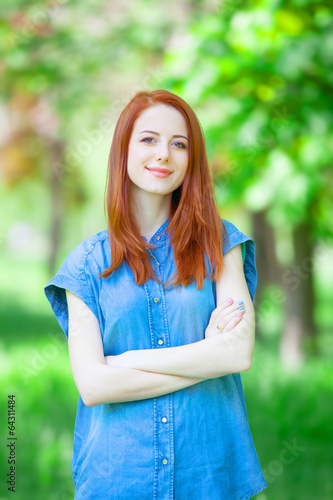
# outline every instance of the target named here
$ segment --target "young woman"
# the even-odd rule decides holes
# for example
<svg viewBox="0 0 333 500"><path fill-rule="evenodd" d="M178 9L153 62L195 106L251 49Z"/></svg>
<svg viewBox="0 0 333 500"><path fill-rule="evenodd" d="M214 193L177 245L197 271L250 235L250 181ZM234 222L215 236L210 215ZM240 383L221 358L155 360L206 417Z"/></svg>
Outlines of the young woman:
<svg viewBox="0 0 333 500"><path fill-rule="evenodd" d="M46 295L68 340L71 366L79 397L74 436L73 473L76 500L108 499L129 500L246 500L266 487L248 425L243 391L239 372L250 369L254 344L254 314L252 301L256 286L254 242L229 222L221 220L215 205L203 136L195 113L181 98L167 91L138 92L122 112L116 127L109 157L107 195L108 229L88 238L69 254L56 275L45 288Z"/></svg>

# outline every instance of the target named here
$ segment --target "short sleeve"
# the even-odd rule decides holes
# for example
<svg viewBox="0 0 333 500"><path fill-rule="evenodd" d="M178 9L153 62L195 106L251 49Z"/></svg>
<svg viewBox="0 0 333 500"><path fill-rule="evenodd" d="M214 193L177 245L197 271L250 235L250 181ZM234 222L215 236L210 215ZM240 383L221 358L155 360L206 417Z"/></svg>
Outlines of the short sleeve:
<svg viewBox="0 0 333 500"><path fill-rule="evenodd" d="M240 231L230 222L223 219L224 229L225 229L223 237L223 255L240 243L242 252L243 259L244 273L251 298L253 301L257 285L257 274L255 258L255 241Z"/></svg>
<svg viewBox="0 0 333 500"><path fill-rule="evenodd" d="M97 305L89 271L88 258L93 248L91 241L88 239L83 242L70 253L65 260L54 277L49 282L44 289L45 294L59 323L68 340L68 311L66 295L67 290L79 297L92 311L98 318Z"/></svg>

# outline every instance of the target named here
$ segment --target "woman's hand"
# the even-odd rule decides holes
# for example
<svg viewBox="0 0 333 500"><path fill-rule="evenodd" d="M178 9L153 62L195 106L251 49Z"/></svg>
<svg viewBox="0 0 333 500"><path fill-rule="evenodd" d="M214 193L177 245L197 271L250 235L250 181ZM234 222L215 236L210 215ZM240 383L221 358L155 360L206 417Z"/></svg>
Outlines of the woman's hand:
<svg viewBox="0 0 333 500"><path fill-rule="evenodd" d="M212 312L209 323L205 332L205 339L211 337L218 335L221 333L231 331L242 319L245 309L243 301L234 302L233 298L229 298L224 304L218 307Z"/></svg>

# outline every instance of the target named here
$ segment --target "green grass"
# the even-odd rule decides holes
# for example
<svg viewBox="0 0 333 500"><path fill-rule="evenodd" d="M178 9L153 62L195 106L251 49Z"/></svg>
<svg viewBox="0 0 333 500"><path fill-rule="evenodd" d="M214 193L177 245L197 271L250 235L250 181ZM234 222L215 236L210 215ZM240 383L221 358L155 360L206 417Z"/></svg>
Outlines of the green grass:
<svg viewBox="0 0 333 500"><path fill-rule="evenodd" d="M250 426L259 457L269 488L257 496L258 500L289 500L302 499L321 500L333 498L333 482L331 472L333 461L333 449L330 444L333 440L332 414L333 404L333 370L329 363L318 360L309 361L298 371L293 373L285 371L268 346L258 342L253 366L250 371L242 375L247 403Z"/></svg>
<svg viewBox="0 0 333 500"><path fill-rule="evenodd" d="M48 278L41 265L37 263L29 263L29 267L6 258L0 266L1 283L0 290L1 339L0 344L0 382L1 444L0 450L1 470L0 499L69 500L73 497L73 485L71 475L72 440L78 394L71 375L65 336L58 325L44 296L42 288ZM307 361L297 372L287 372L278 361L278 353L280 321L277 314L272 312L271 319L275 325L268 334L257 341L253 367L243 377L250 426L261 465L265 472L269 488L256 496L256 500L328 500L333 498L333 483L331 471L333 460L333 428L332 424L333 394L333 370L327 357ZM6 422L8 394L16 394L16 434L17 438L16 457L16 494L7 491L6 476L9 471L7 441L8 431ZM322 345L332 327L325 314ZM328 291L323 287L323 297Z"/></svg>
<svg viewBox="0 0 333 500"><path fill-rule="evenodd" d="M48 278L40 264L30 262L27 268L24 262L12 262L9 258L6 262L2 261L1 272L0 306L1 328L0 355L0 385L1 443L0 456L1 470L0 499L14 498L18 500L30 498L37 500L68 500L73 498L73 484L71 474L71 464L72 444L76 407L78 394L71 375L66 338L59 327L44 296L43 287ZM16 491L15 496L7 490L6 475L9 471L7 441L8 434L7 423L7 398L8 394L14 394L16 401Z"/></svg>

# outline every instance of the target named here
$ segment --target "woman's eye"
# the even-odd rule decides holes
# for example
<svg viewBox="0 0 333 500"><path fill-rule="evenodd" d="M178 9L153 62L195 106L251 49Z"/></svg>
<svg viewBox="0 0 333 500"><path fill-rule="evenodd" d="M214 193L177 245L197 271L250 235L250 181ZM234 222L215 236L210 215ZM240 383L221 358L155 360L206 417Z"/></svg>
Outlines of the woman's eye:
<svg viewBox="0 0 333 500"><path fill-rule="evenodd" d="M154 143L152 142L156 140L155 139L151 137L145 137L141 142L150 143Z"/></svg>
<svg viewBox="0 0 333 500"><path fill-rule="evenodd" d="M178 141L173 144L178 148L186 148L186 145L183 143Z"/></svg>

